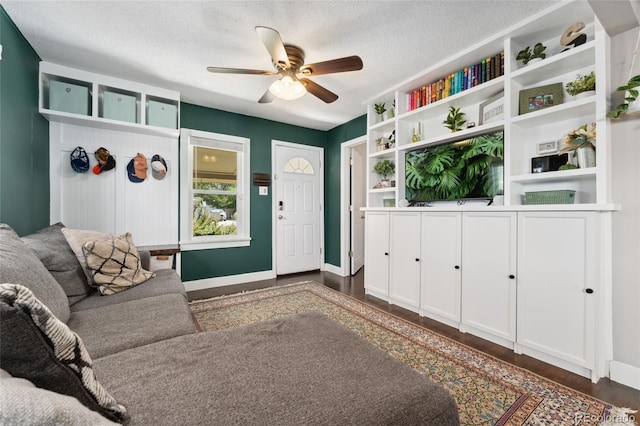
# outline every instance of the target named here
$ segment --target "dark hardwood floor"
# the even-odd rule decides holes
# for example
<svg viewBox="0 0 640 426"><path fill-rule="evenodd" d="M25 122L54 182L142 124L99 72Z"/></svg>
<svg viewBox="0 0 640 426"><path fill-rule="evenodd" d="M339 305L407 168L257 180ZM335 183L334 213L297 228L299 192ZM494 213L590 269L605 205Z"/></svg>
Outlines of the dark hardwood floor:
<svg viewBox="0 0 640 426"><path fill-rule="evenodd" d="M258 289L289 284L307 280L313 280L413 323L431 330L502 360L523 368L561 384L619 407L625 407L640 410L640 391L604 378L595 385L588 379L553 366L525 355L519 355L508 349L472 335L459 332L458 330L394 305L389 304L374 297L365 295L364 288L364 274L362 270L352 277L343 277L327 272L318 271L280 276L274 279L196 291L188 292L189 300L194 300L208 298Z"/></svg>

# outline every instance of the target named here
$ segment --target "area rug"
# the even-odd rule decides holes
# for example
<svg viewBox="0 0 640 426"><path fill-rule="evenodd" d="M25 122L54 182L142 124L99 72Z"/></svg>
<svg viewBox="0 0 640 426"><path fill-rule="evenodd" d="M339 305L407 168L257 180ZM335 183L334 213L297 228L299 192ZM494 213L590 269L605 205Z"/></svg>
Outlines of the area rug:
<svg viewBox="0 0 640 426"><path fill-rule="evenodd" d="M191 302L190 307L194 317L203 331L229 328L309 311L320 311L380 348L446 388L454 397L459 407L461 425L562 425L635 424L633 414L556 383L523 369L507 363L373 307L315 282L306 282Z"/></svg>

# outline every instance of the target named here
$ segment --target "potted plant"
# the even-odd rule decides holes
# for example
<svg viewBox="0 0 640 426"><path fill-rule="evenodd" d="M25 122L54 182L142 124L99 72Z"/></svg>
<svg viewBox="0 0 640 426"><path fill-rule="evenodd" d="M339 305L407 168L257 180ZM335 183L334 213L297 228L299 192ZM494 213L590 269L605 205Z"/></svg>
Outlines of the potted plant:
<svg viewBox="0 0 640 426"><path fill-rule="evenodd" d="M570 132L563 138L564 147L561 152L569 152L573 151L577 157L578 165L581 168L595 167L596 124L597 123L592 123L588 124L585 124Z"/></svg>
<svg viewBox="0 0 640 426"><path fill-rule="evenodd" d="M614 119L619 119L623 115L635 112L640 111L640 104L636 103L639 93L638 86L640 86L640 75L635 75L629 79L626 85L618 87L615 91L624 91L625 93L623 102L617 105L615 109L607 113L607 117Z"/></svg>
<svg viewBox="0 0 640 426"><path fill-rule="evenodd" d="M537 43L531 51L530 46L528 46L517 54L516 59L522 61L524 65L542 60L542 59L546 58L546 54L544 52L547 47L541 44L542 43Z"/></svg>
<svg viewBox="0 0 640 426"><path fill-rule="evenodd" d="M384 178L381 182L381 187L388 187L389 183L388 176L389 176L395 173L395 163L389 160L382 160L375 165L373 169L374 172L381 175Z"/></svg>
<svg viewBox="0 0 640 426"><path fill-rule="evenodd" d="M456 108L452 105L449 110L449 113L447 117L442 123L453 132L461 130L463 125L466 121L464 118L464 113L460 111L460 108Z"/></svg>
<svg viewBox="0 0 640 426"><path fill-rule="evenodd" d="M383 121L383 115L386 110L386 104L383 102L379 103L375 103L374 106L375 111L377 115L377 121L379 122Z"/></svg>
<svg viewBox="0 0 640 426"><path fill-rule="evenodd" d="M592 70L589 74L582 76L578 73L576 80L566 83L566 91L569 95L574 96L581 95L581 97L590 95L595 91L596 83L595 73Z"/></svg>

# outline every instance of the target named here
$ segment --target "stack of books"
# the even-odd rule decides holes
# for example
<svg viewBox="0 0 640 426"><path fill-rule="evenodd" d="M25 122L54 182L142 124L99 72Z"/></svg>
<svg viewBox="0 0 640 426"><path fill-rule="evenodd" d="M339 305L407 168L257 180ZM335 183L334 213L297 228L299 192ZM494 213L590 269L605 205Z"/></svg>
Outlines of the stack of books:
<svg viewBox="0 0 640 426"><path fill-rule="evenodd" d="M474 64L459 71L442 78L439 80L423 86L407 93L406 97L407 105L407 112L440 100L476 86L493 79L504 75L504 51L493 56L483 59L481 63Z"/></svg>

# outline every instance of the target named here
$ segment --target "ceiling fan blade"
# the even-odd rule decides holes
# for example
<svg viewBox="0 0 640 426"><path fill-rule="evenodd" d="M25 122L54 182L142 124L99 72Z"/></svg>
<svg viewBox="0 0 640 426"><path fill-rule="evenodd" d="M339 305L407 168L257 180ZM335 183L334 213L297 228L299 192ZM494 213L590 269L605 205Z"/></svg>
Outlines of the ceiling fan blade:
<svg viewBox="0 0 640 426"><path fill-rule="evenodd" d="M264 70L243 69L235 68L213 67L207 67L207 71L214 73L242 74L259 75L276 75L276 73L272 71Z"/></svg>
<svg viewBox="0 0 640 426"><path fill-rule="evenodd" d="M331 103L338 99L338 95L334 93L312 81L306 78L298 79L305 87L308 92L317 97L326 103Z"/></svg>
<svg viewBox="0 0 640 426"><path fill-rule="evenodd" d="M312 64L304 65L299 72L305 75L312 76L324 74L345 72L361 70L363 67L363 63L360 57L356 55Z"/></svg>
<svg viewBox="0 0 640 426"><path fill-rule="evenodd" d="M275 30L271 28L259 26L255 26L255 30L260 39L265 46L269 53L275 66L276 66L280 69L287 68L291 66L283 43L279 33Z"/></svg>
<svg viewBox="0 0 640 426"><path fill-rule="evenodd" d="M273 96L270 91L271 90L267 89L263 96L258 100L258 103L271 103L273 100Z"/></svg>

